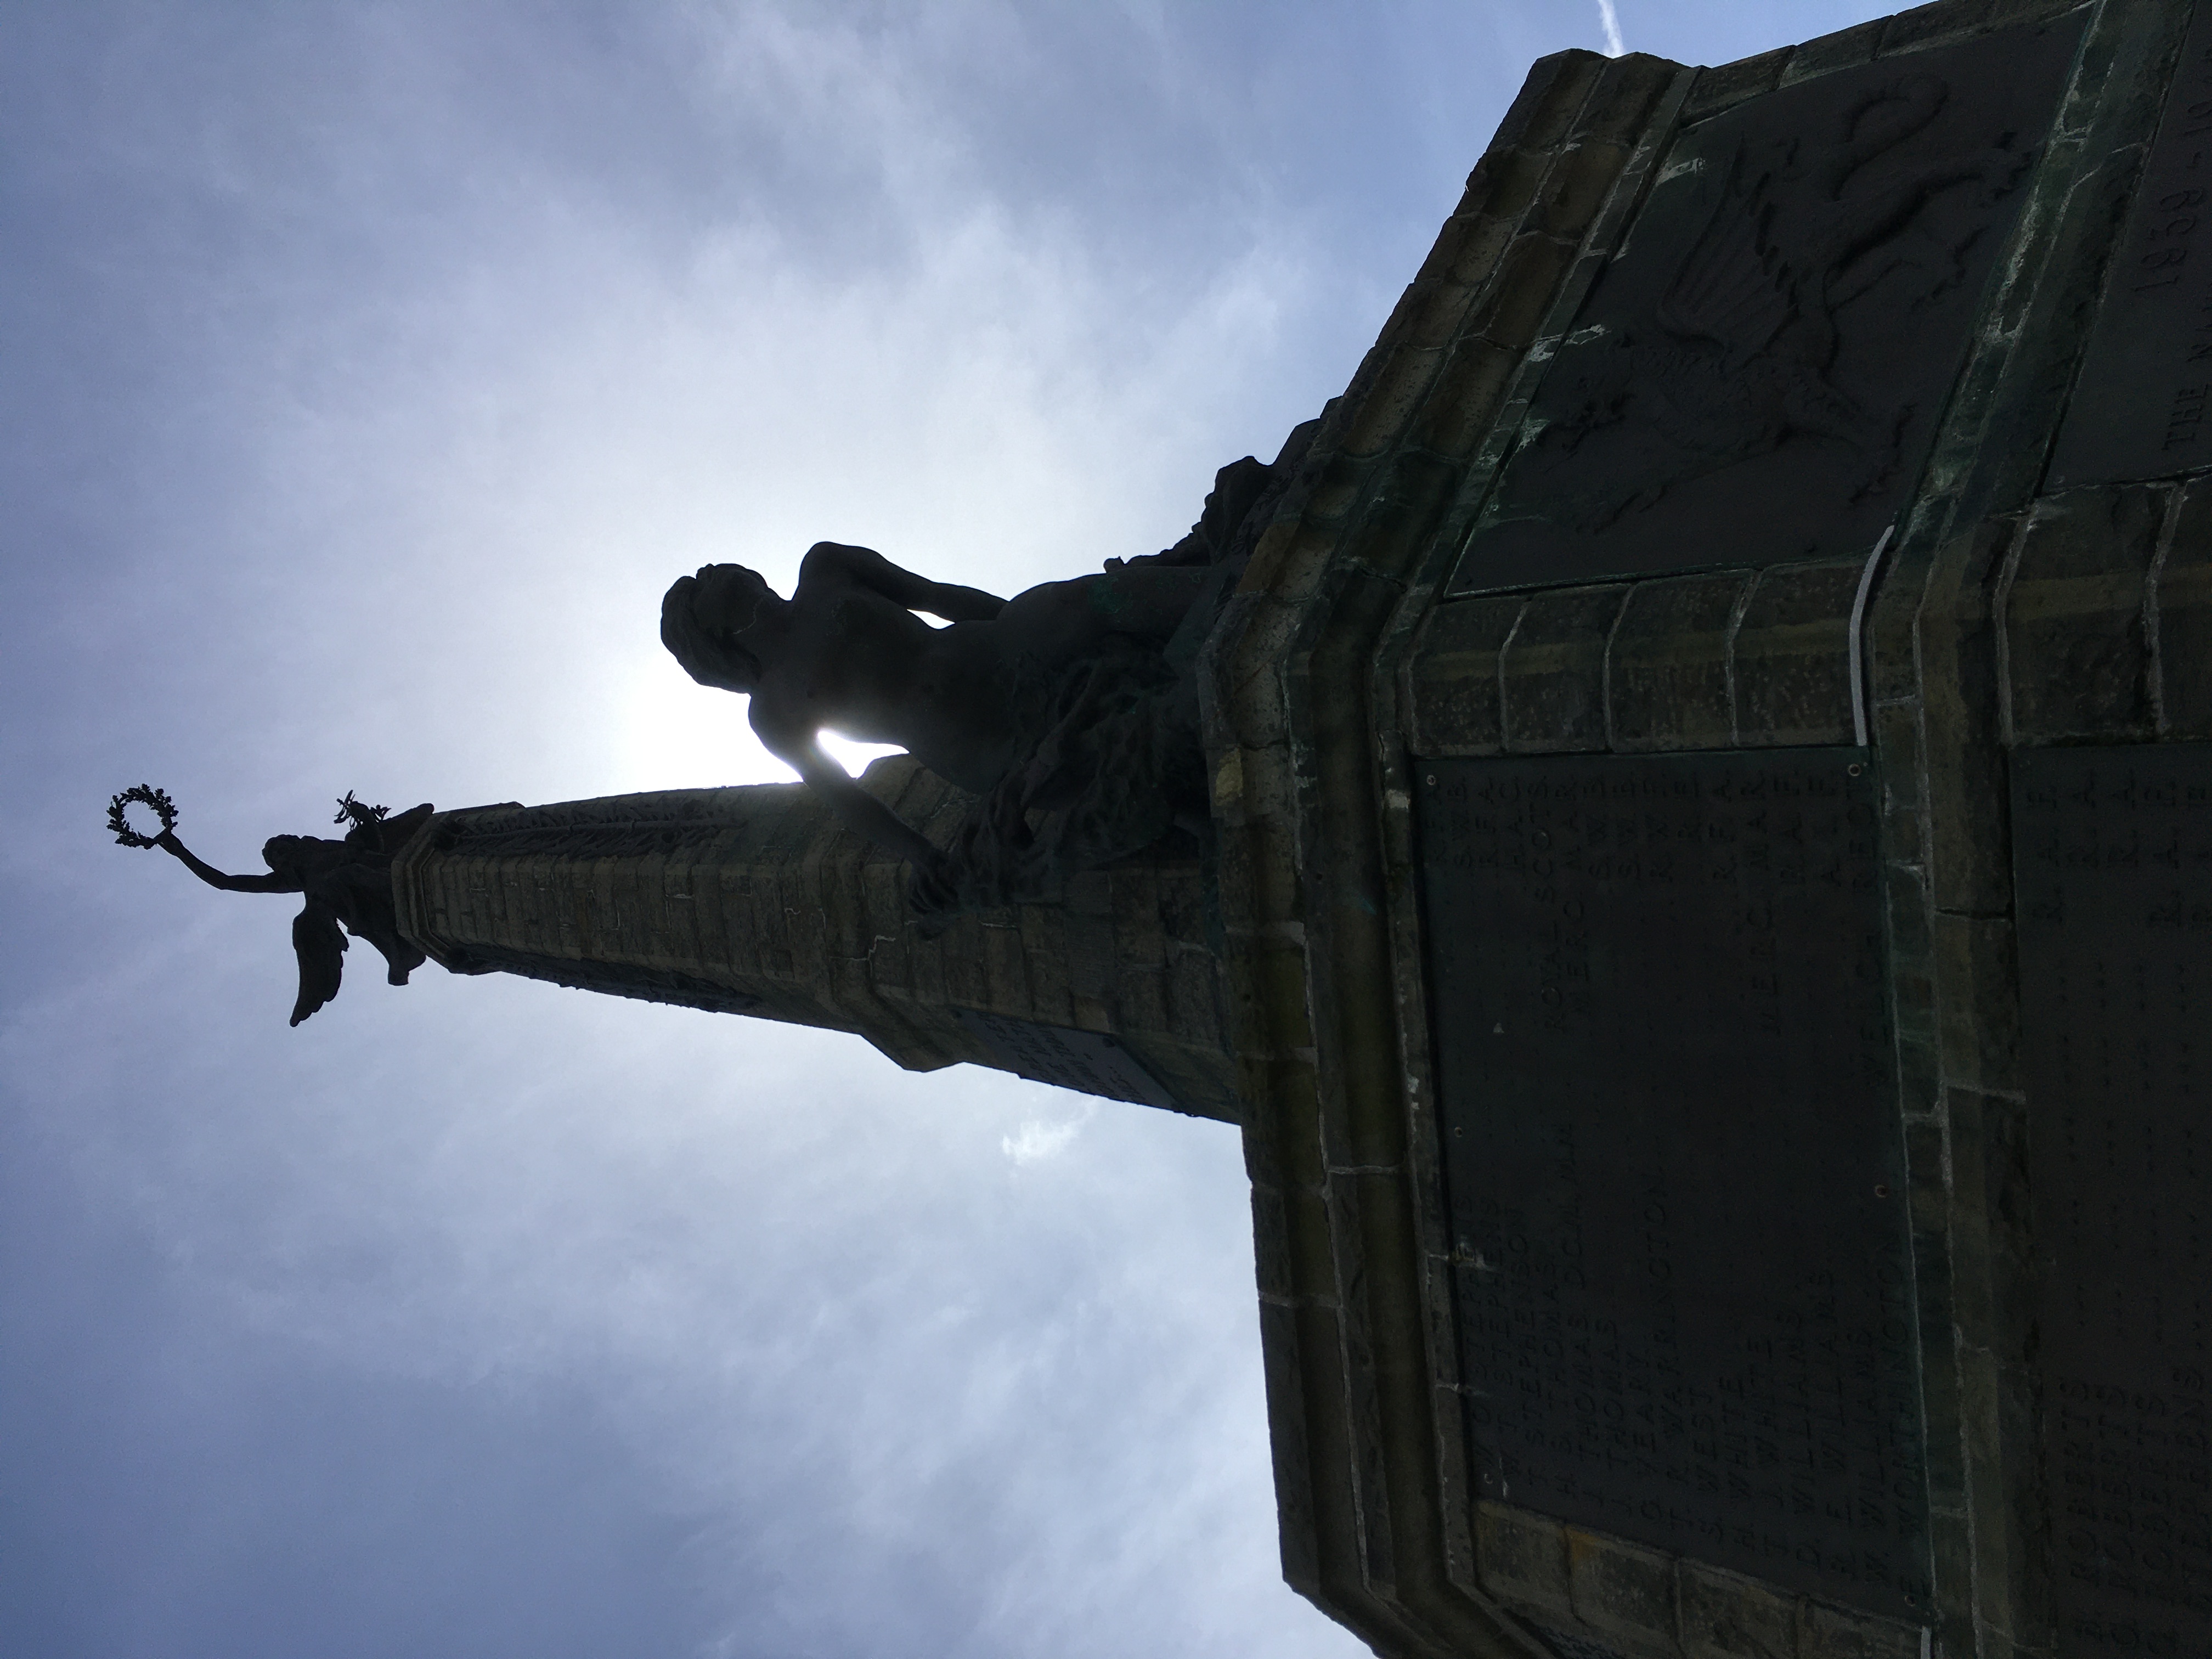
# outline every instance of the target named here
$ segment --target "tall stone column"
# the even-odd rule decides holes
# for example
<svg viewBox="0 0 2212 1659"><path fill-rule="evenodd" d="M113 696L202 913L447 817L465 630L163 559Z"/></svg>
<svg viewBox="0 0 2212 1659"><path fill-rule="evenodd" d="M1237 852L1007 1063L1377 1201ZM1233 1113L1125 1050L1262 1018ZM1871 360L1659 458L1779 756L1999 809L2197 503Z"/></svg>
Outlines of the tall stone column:
<svg viewBox="0 0 2212 1659"><path fill-rule="evenodd" d="M797 785L443 813L394 866L402 931L445 964L854 1032L912 1069L969 1060L1243 1126L1285 1577L1382 1653L1407 1659L2108 1659L2212 1654L2212 1130L2206 1127L2212 939L2212 0L1947 0L1717 69L1570 52L1540 62L1367 360L1237 532L1245 562L1197 662L1216 859L1135 860L929 938L906 918L900 869L839 830ZM902 761L872 768L866 786L945 845L961 803Z"/></svg>
<svg viewBox="0 0 2212 1659"><path fill-rule="evenodd" d="M437 961L458 972L505 971L577 988L851 1032L910 1071L973 1062L1096 1093L1234 1121L1239 1117L1224 1029L1218 958L1207 945L1203 879L1196 860L1148 861L1074 878L1064 901L963 917L933 938L907 915L904 867L838 826L803 784L636 794L533 807L507 805L440 813L395 862L393 878L401 931ZM863 781L910 821L948 832L964 799L902 757L876 762Z"/></svg>

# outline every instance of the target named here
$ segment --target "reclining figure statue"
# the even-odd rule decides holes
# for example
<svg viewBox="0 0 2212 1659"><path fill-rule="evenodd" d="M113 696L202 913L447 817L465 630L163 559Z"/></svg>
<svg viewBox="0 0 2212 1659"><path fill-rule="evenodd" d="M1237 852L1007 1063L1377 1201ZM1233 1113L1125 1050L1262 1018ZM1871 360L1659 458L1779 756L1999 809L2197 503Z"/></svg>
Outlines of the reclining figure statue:
<svg viewBox="0 0 2212 1659"><path fill-rule="evenodd" d="M1069 874L1112 865L1178 835L1201 845L1210 833L1194 671L1197 652L1312 426L1309 422L1272 468L1249 457L1220 471L1205 516L1177 547L1146 558L1110 561L1103 573L1042 584L1008 599L921 577L868 549L823 542L809 550L788 600L743 565L710 565L672 585L663 601L662 641L696 681L750 696L750 723L768 749L792 766L844 825L908 862L913 908L940 922L962 911L1054 895ZM976 798L951 847L940 849L848 775L820 745L825 728L860 741L900 746L931 771ZM933 629L916 612L944 619Z"/></svg>

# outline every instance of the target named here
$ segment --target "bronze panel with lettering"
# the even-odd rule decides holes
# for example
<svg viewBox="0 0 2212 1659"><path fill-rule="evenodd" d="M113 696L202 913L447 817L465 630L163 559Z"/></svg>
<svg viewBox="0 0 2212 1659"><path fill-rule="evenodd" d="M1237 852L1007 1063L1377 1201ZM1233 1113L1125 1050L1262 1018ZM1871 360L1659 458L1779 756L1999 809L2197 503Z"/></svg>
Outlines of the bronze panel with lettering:
<svg viewBox="0 0 2212 1659"><path fill-rule="evenodd" d="M2077 1659L2212 1654L2212 744L2021 750L2013 755L2014 849L2044 1413L2061 1655Z"/></svg>
<svg viewBox="0 0 2212 1659"><path fill-rule="evenodd" d="M2141 480L2212 464L2212 426L2206 418L2212 395L2212 7L2197 6L2112 264L2053 457L2050 488Z"/></svg>
<svg viewBox="0 0 2212 1659"><path fill-rule="evenodd" d="M1760 565L1853 553L1871 546L1911 495L1958 370L1991 270L2016 218L2081 36L2083 15L1823 76L1757 98L1689 129L1674 143L1620 252L1599 276L1536 393L1527 422L1453 580L1459 593L1723 565Z"/></svg>
<svg viewBox="0 0 2212 1659"><path fill-rule="evenodd" d="M1928 1522L1899 1112L1887 1009L1873 793L1863 750L1822 748L1754 752L1422 762L1419 795L1423 893L1468 1428L1480 1493L1884 1614L1914 1619L1929 1605Z"/></svg>

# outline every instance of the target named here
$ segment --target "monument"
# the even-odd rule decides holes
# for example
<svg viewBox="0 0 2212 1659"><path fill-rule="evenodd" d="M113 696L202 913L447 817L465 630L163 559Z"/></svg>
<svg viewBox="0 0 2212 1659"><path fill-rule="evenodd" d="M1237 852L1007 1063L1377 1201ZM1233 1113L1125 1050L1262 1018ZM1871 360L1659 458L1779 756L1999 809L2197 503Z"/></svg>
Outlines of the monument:
<svg viewBox="0 0 2212 1659"><path fill-rule="evenodd" d="M1560 1659L2078 1659L2212 1654L2212 1130L2203 1122L2212 1005L2212 4L2178 0L1948 0L1718 69L1570 52L1540 61L1349 389L1272 461L1225 468L1193 538L1162 556L1007 601L927 581L864 550L821 549L788 602L731 567L672 591L664 636L698 678L741 691L808 782L376 817L339 842L270 853L274 881L384 946L315 882L387 880L394 941L444 966L854 1031L911 1069L966 1061L1240 1124L1249 1164L1284 1569L1291 1583L1384 1654ZM790 677L836 677L836 593L896 635L924 608L958 628L964 691L916 659L839 695L909 752L852 781L815 768Z"/></svg>

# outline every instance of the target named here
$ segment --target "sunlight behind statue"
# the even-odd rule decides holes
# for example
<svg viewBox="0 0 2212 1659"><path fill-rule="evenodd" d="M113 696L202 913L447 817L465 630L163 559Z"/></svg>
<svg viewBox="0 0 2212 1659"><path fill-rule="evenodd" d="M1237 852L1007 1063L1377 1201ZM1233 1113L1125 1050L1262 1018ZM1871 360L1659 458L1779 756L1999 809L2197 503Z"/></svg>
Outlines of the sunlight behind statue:
<svg viewBox="0 0 2212 1659"><path fill-rule="evenodd" d="M1308 423L1272 468L1249 457L1221 471L1201 520L1177 547L1143 559L1109 561L1104 572L1036 586L1009 599L917 575L866 548L823 542L809 550L789 599L740 564L710 565L671 586L662 608L662 641L696 681L750 696L750 722L766 748L792 766L846 826L911 865L910 902L925 918L1054 895L1071 873L1108 866L1177 836L1200 843L1210 832L1194 672L1198 649L1313 424ZM950 847L940 849L852 778L821 746L823 731L905 750L924 767L977 798Z"/></svg>

